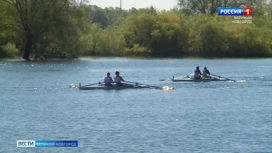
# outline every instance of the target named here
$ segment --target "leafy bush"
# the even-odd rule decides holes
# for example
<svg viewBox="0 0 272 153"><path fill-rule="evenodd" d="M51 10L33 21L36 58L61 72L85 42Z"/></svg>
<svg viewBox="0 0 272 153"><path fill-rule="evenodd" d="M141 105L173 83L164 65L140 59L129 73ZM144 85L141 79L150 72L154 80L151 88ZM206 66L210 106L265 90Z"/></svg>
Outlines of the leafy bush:
<svg viewBox="0 0 272 153"><path fill-rule="evenodd" d="M1 46L0 47L0 57L2 58L7 57L9 58L18 56L19 50L17 49L15 44L13 43L8 43L8 44Z"/></svg>

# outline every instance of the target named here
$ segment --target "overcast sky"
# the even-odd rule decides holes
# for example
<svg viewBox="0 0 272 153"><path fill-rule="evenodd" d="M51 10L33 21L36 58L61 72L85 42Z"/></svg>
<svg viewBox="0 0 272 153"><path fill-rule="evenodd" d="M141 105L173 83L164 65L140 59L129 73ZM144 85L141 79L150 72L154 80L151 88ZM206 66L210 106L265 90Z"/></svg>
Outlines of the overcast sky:
<svg viewBox="0 0 272 153"><path fill-rule="evenodd" d="M149 6L154 6L156 9L161 10L166 9L164 10L169 10L174 7L177 3L177 0L122 0L122 8L125 9L129 9L133 7L137 9L142 8L151 7ZM103 8L112 6L113 7L119 7L120 5L120 0L90 0L91 5L96 5Z"/></svg>

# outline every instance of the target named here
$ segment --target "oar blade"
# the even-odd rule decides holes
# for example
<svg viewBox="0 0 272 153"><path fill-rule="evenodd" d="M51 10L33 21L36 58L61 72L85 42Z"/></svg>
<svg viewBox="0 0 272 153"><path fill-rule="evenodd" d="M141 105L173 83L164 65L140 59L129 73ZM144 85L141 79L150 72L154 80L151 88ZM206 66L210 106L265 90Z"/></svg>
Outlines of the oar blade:
<svg viewBox="0 0 272 153"><path fill-rule="evenodd" d="M78 88L76 84L71 84L70 83L69 88Z"/></svg>
<svg viewBox="0 0 272 153"><path fill-rule="evenodd" d="M174 87L166 86L161 87L157 86L153 86L149 87L152 89L163 90L174 90Z"/></svg>
<svg viewBox="0 0 272 153"><path fill-rule="evenodd" d="M174 90L174 87L167 86L163 86L162 89L163 90Z"/></svg>

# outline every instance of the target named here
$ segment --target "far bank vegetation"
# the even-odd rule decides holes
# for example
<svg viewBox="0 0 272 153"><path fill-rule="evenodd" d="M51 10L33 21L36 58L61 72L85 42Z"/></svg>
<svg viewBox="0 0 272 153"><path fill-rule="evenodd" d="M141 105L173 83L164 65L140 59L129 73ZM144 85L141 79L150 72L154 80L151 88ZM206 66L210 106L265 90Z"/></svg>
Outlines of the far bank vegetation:
<svg viewBox="0 0 272 153"><path fill-rule="evenodd" d="M17 0L1 0L0 11L0 57L22 57L29 61L30 58L51 57L105 56L139 56L162 57L271 57L272 53L272 1L263 0L241 1L238 3L233 0L223 1L225 0L206 0L205 6L197 0L177 0L177 6L171 10L167 11L163 10L159 11L152 7L140 9L131 8L130 10L123 10L111 7L103 9L99 7L91 5L87 3L70 0L27 0L23 1ZM224 17L216 15L218 6L227 7L253 7L253 24L240 24L232 23L233 17Z"/></svg>

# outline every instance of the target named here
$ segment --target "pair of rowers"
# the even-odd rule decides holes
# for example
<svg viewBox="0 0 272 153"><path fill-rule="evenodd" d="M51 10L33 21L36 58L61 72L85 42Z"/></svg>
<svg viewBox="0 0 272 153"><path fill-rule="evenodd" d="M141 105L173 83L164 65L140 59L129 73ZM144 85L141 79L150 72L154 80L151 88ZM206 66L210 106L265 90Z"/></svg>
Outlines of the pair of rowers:
<svg viewBox="0 0 272 153"><path fill-rule="evenodd" d="M202 79L202 77L205 78L209 78L210 73L208 69L206 68L208 67L204 67L203 73L202 74L199 68L199 66L197 66L195 71L194 72L194 79Z"/></svg>
<svg viewBox="0 0 272 153"><path fill-rule="evenodd" d="M106 77L104 79L105 86L112 86L112 83L115 83L117 87L118 86L122 86L123 85L122 82L123 81L125 80L120 76L120 72L118 71L115 72L116 76L114 78L114 82L111 76L110 78L110 73L108 72Z"/></svg>

